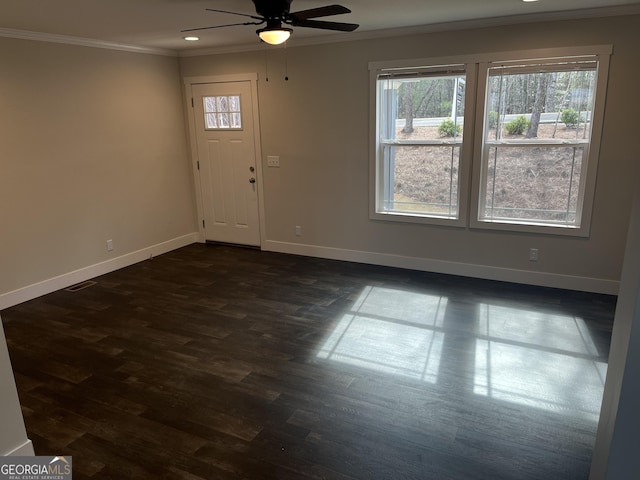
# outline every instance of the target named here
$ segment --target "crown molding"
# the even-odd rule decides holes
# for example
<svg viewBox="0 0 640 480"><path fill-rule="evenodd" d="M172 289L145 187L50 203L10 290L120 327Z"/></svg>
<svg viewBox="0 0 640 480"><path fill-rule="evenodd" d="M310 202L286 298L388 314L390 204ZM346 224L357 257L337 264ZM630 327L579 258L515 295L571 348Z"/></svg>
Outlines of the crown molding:
<svg viewBox="0 0 640 480"><path fill-rule="evenodd" d="M168 56L177 57L177 52L173 50L147 47L119 43L81 37L70 36L44 33L0 27L0 37L46 42L88 47L122 51L136 53Z"/></svg>
<svg viewBox="0 0 640 480"><path fill-rule="evenodd" d="M640 2L639 4L609 7L593 8L506 16L430 24L406 27L334 34L310 38L298 38L294 36L286 42L287 48L325 44L424 34L440 32L492 27L551 21L555 21L635 15L640 14ZM264 45L256 42L251 44L183 50L177 52L178 57L188 57L246 52L265 49Z"/></svg>
<svg viewBox="0 0 640 480"><path fill-rule="evenodd" d="M316 45L423 34L450 31L552 21L634 15L640 14L640 3L610 7L593 8L497 17L430 24L415 26L345 33L340 33L308 38L294 37L285 44L288 48ZM236 53L255 51L264 49L265 45L257 41L250 44L204 48L195 48L183 50L175 50L141 46L81 37L44 33L0 27L0 37L64 44L137 53L176 57L190 57Z"/></svg>

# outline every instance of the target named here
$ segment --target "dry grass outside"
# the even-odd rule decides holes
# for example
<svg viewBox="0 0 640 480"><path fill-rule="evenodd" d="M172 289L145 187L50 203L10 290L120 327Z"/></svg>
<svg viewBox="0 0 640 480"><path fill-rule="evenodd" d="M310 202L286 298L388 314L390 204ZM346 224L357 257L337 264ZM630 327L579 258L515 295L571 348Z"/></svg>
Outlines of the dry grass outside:
<svg viewBox="0 0 640 480"><path fill-rule="evenodd" d="M566 212L569 192L570 196L569 209L575 211L577 201L582 159L580 148L574 162L574 148L570 146L559 146L555 148L511 146L491 149L487 180L487 205L493 205L495 216L517 216L534 220L564 220L562 212L557 214L534 212L529 210L540 210ZM436 146L420 146L404 145L395 147L395 201L400 202L397 206L399 210L447 213L450 200L457 200L459 147L450 145ZM397 136L400 140L434 139L440 138L436 127L417 127L413 134L404 134L399 130ZM576 139L576 129L557 126L555 138ZM539 138L551 138L555 125L539 125ZM504 135L503 138L521 138L525 137Z"/></svg>

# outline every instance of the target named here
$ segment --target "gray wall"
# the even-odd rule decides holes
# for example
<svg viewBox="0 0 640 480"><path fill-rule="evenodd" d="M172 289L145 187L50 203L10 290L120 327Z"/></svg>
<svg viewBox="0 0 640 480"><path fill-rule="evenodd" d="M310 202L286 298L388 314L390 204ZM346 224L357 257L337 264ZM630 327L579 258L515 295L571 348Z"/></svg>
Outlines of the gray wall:
<svg viewBox="0 0 640 480"><path fill-rule="evenodd" d="M640 445L640 383L637 376L640 371L640 180L638 182L630 225L623 272L614 323L608 369L596 444L594 448L591 479L624 480L637 477L640 470L640 457L637 450Z"/></svg>
<svg viewBox="0 0 640 480"><path fill-rule="evenodd" d="M415 258L442 270L478 266L482 269L515 274L515 280L522 281L586 278L614 282L616 291L621 272L634 176L638 174L636 147L631 141L637 129L636 113L630 106L640 104L640 93L636 81L640 72L636 46L640 43L640 16L540 23L357 41L340 44L294 47L286 48L289 82L284 81L284 48L267 49L269 81L264 81L265 51L181 58L180 67L184 77L259 72L259 101L262 137L267 249L307 253L341 251L374 253L393 258ZM608 93L591 235L588 239L403 224L369 220L369 107L368 62L374 61L598 44L613 45ZM266 155L281 155L280 169L266 168ZM528 250L531 246L540 249L539 263L528 262ZM303 237L295 237L294 225L302 225Z"/></svg>
<svg viewBox="0 0 640 480"><path fill-rule="evenodd" d="M286 48L289 82L284 82L284 48L266 50L271 80L264 83L265 51L175 58L12 39L0 39L0 127L3 140L0 144L0 309L5 294L197 232L192 175L186 141L180 77L258 72L263 155L281 155L281 168L267 169L263 158L266 249L325 255L419 266L439 270L570 287L573 279L595 280L584 288L615 292L620 277L631 197L631 181L639 174L633 142L637 122L631 106L640 104L635 81L640 72L635 46L640 43L640 16L629 16L520 25ZM369 118L368 61L595 44L614 45L591 236L587 239L403 224L368 220L369 175ZM526 255L530 246L540 249L540 262L531 264ZM105 240L114 240L115 251L106 252ZM295 237L294 225L303 226L303 237Z"/></svg>
<svg viewBox="0 0 640 480"><path fill-rule="evenodd" d="M0 229L0 301L3 294L194 232L195 225L191 167L187 153L178 63L175 58L48 43L0 38ZM107 252L106 239L114 240L114 252Z"/></svg>
<svg viewBox="0 0 640 480"><path fill-rule="evenodd" d="M0 455L34 455L33 447L27 436L24 423L8 352L1 319L0 320L0 426Z"/></svg>

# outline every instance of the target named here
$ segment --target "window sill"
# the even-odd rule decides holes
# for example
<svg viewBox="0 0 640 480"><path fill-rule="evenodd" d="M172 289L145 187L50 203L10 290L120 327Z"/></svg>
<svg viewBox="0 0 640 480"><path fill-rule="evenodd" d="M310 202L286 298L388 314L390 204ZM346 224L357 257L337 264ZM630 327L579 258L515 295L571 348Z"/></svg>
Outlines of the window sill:
<svg viewBox="0 0 640 480"><path fill-rule="evenodd" d="M407 212L370 212L370 219L373 220L409 223L423 225L434 225L454 227L465 227L466 223L464 219L435 216L427 216L423 214L414 214Z"/></svg>
<svg viewBox="0 0 640 480"><path fill-rule="evenodd" d="M471 220L470 227L474 229L495 230L499 231L516 232L538 234L558 236L583 237L587 238L590 234L588 227L583 226L579 227L538 223L531 222L527 223L503 220L495 220L491 221L481 220Z"/></svg>

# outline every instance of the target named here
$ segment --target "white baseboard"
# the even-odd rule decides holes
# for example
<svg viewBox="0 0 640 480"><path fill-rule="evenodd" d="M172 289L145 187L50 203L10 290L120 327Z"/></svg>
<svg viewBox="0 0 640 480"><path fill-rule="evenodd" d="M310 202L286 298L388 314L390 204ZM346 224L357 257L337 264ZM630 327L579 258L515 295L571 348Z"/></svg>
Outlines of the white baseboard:
<svg viewBox="0 0 640 480"><path fill-rule="evenodd" d="M125 267L188 245L200 241L199 233L195 232L154 245L93 265L89 266L9 292L0 295L0 310L4 309L41 296Z"/></svg>
<svg viewBox="0 0 640 480"><path fill-rule="evenodd" d="M14 448L13 449L2 454L2 456L35 456L33 445L31 440L27 439L24 443Z"/></svg>
<svg viewBox="0 0 640 480"><path fill-rule="evenodd" d="M396 255L300 244L267 240L262 247L264 251L269 251L393 267L501 281L613 295L618 295L619 281L513 269ZM0 295L0 310L7 308L38 297L131 265L147 259L182 247L194 243L202 242L201 235L197 232L189 234L62 275Z"/></svg>
<svg viewBox="0 0 640 480"><path fill-rule="evenodd" d="M438 273L532 285L612 295L618 295L619 281L522 270L421 258L361 251L274 241L267 240L262 247L263 250L284 253L347 261Z"/></svg>

